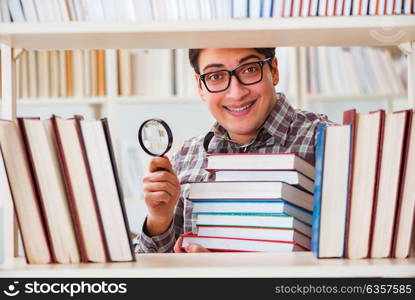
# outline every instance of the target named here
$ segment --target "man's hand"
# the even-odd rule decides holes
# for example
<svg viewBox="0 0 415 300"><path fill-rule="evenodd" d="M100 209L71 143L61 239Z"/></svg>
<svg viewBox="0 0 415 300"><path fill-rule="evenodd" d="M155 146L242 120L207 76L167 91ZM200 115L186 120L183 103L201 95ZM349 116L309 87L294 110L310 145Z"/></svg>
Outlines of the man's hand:
<svg viewBox="0 0 415 300"><path fill-rule="evenodd" d="M174 248L174 252L177 253L187 253L206 252L210 252L209 250L197 244L191 243L190 243L184 247L182 246L183 240L183 236L181 235L176 242Z"/></svg>
<svg viewBox="0 0 415 300"><path fill-rule="evenodd" d="M148 173L143 178L144 199L148 209L148 213L145 228L146 233L151 236L158 235L164 233L169 227L173 217L174 208L180 196L180 183L175 173L169 160L166 156L161 157L156 157L151 160Z"/></svg>

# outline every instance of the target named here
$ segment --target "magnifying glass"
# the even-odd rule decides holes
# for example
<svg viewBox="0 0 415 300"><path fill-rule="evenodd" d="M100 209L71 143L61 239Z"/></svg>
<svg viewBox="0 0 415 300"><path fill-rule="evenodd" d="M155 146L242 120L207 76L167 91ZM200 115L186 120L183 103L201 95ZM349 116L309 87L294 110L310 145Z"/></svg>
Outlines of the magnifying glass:
<svg viewBox="0 0 415 300"><path fill-rule="evenodd" d="M162 156L168 152L171 148L173 139L172 132L170 128L167 123L160 119L152 118L154 119L149 119L143 122L139 129L138 134L138 139L141 146L144 151L148 154L152 156Z"/></svg>

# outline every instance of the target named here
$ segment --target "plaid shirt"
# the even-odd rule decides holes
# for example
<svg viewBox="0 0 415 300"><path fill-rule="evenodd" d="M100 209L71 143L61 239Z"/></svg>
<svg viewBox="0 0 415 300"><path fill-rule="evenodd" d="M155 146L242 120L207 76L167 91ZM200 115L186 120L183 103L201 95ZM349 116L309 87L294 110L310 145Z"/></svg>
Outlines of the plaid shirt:
<svg viewBox="0 0 415 300"><path fill-rule="evenodd" d="M196 182L213 180L213 175L205 170L207 163L207 153L270 153L289 152L296 153L314 164L315 140L316 126L322 123L330 123L326 116L300 110L295 110L286 100L284 94L277 93L277 104L266 120L255 138L247 144L241 145L229 139L226 130L216 122L213 127L210 135L213 136L208 144L206 153L204 145L209 134L191 138L185 141L182 147L172 158L172 164L181 184L181 194L175 209L173 220L167 231L160 235L150 237L143 232L134 240L136 252L172 252L175 243L180 234L191 232L196 232L192 220L192 202L185 199L189 189L187 182Z"/></svg>

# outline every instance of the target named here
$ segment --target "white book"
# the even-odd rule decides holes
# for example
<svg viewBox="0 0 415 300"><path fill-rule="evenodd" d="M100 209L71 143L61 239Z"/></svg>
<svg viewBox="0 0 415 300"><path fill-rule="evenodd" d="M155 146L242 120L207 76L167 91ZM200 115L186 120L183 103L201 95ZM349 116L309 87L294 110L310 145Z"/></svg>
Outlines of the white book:
<svg viewBox="0 0 415 300"><path fill-rule="evenodd" d="M351 15L354 16L358 16L360 12L360 5L362 1L363 0L353 0L352 10Z"/></svg>
<svg viewBox="0 0 415 300"><path fill-rule="evenodd" d="M327 5L327 16L334 16L335 14L335 0L328 0Z"/></svg>
<svg viewBox="0 0 415 300"><path fill-rule="evenodd" d="M108 247L109 256L112 261L129 261L133 260L129 243L129 234L126 230L120 196L116 182L115 174L116 170L113 169L109 150L105 133L101 120L93 121L80 120L81 135L85 146L85 150L95 192L97 202Z"/></svg>
<svg viewBox="0 0 415 300"><path fill-rule="evenodd" d="M15 22L24 22L26 21L22 6L21 5L20 0L8 0L8 4L11 17L14 23ZM2 0L4 1L6 0Z"/></svg>
<svg viewBox="0 0 415 300"><path fill-rule="evenodd" d="M209 0L209 4L211 12L211 18L214 19L218 19L218 15L217 8L216 0Z"/></svg>
<svg viewBox="0 0 415 300"><path fill-rule="evenodd" d="M283 5L284 1L274 1L273 13L272 14L273 18L278 18L282 17L283 11Z"/></svg>
<svg viewBox="0 0 415 300"><path fill-rule="evenodd" d="M388 62L387 65L390 70L390 72L395 81L395 83L397 87L397 93L405 93L406 88L405 88L401 78L395 68L392 56L390 52L389 51L385 51L384 53L384 57L387 61Z"/></svg>
<svg viewBox="0 0 415 300"><path fill-rule="evenodd" d="M112 97L116 97L118 94L118 72L117 57L117 53L115 49L108 49L106 50L105 51L105 84L107 96Z"/></svg>
<svg viewBox="0 0 415 300"><path fill-rule="evenodd" d="M260 18L261 16L261 0L250 0L249 3L249 17L252 18ZM234 4L235 6L235 1Z"/></svg>
<svg viewBox="0 0 415 300"><path fill-rule="evenodd" d="M351 50L352 55L353 53L353 58L355 62L355 66L357 67L357 70L359 81L361 85L362 89L365 94L369 94L372 92L369 75L366 68L363 55L362 52L362 48L358 47L352 47Z"/></svg>
<svg viewBox="0 0 415 300"><path fill-rule="evenodd" d="M378 15L384 15L385 13L386 0L376 0L378 1L378 5L376 13Z"/></svg>
<svg viewBox="0 0 415 300"><path fill-rule="evenodd" d="M345 71L340 68L340 67L338 59L336 53L336 48L332 47L326 47L326 52L328 60L328 74L331 80L331 84L328 86L327 93L330 94L334 93L335 94L339 95L343 93L343 83L341 80L340 74Z"/></svg>
<svg viewBox="0 0 415 300"><path fill-rule="evenodd" d="M349 48L342 48L343 56L344 60L344 64L346 68L346 75L350 83L351 94L358 95L362 94L363 92L359 78L357 70L356 61L355 63L353 55Z"/></svg>
<svg viewBox="0 0 415 300"><path fill-rule="evenodd" d="M175 72L175 79L176 77L175 84L176 84L175 89L177 96L180 97L191 98L198 99L198 95L196 87L193 68L190 65L188 59L188 53L187 49L175 49L175 63L176 67Z"/></svg>
<svg viewBox="0 0 415 300"><path fill-rule="evenodd" d="M172 51L169 49L152 49L148 50L132 51L133 78L134 94L152 96L161 96L168 97L172 95L173 91L173 82L171 78L173 71L172 67L173 63Z"/></svg>
<svg viewBox="0 0 415 300"><path fill-rule="evenodd" d="M400 0L395 0L395 4L394 13L398 15L403 13L402 8L403 3L402 2L404 1Z"/></svg>
<svg viewBox="0 0 415 300"><path fill-rule="evenodd" d="M363 15L367 15L369 14L369 10L368 6L369 4L369 0L360 0L362 1L361 4L360 15L365 16Z"/></svg>
<svg viewBox="0 0 415 300"><path fill-rule="evenodd" d="M303 17L307 17L309 14L311 0L302 0L303 2L302 1L302 6L301 10L302 10L300 15Z"/></svg>
<svg viewBox="0 0 415 300"><path fill-rule="evenodd" d="M168 21L169 20L178 20L179 18L178 4L177 0L165 0L166 12ZM135 4L136 6L137 8L137 4Z"/></svg>
<svg viewBox="0 0 415 300"><path fill-rule="evenodd" d="M84 6L82 1L80 0L73 0L73 4L75 9L75 11L77 18L78 21L87 21L88 19L88 18L85 6ZM41 0L36 0L39 1Z"/></svg>
<svg viewBox="0 0 415 300"><path fill-rule="evenodd" d="M116 14L117 20L124 21L135 21L136 19L135 12L135 8L133 2L133 0L125 0L121 1L117 1L116 4Z"/></svg>
<svg viewBox="0 0 415 300"><path fill-rule="evenodd" d="M49 2L50 3L46 5L49 5L51 7L52 11L52 17L54 22L61 22L63 19L60 9L59 4L56 0L48 0Z"/></svg>
<svg viewBox="0 0 415 300"><path fill-rule="evenodd" d="M369 5L368 14L371 15L376 15L376 8L378 0L367 0L369 1Z"/></svg>
<svg viewBox="0 0 415 300"><path fill-rule="evenodd" d="M58 0L58 5L57 3L60 13L62 23L63 22L69 22L70 20L70 18L67 5L66 2L66 0Z"/></svg>
<svg viewBox="0 0 415 300"><path fill-rule="evenodd" d="M153 19L153 15L152 8L151 0L143 0L139 1L134 1L135 11L135 13L137 20L151 20ZM178 0L172 1L175 2L175 6L177 10L177 18L179 17L178 14Z"/></svg>
<svg viewBox="0 0 415 300"><path fill-rule="evenodd" d="M344 16L348 16L352 15L351 11L352 7L352 0L344 0L344 9L343 7Z"/></svg>
<svg viewBox="0 0 415 300"><path fill-rule="evenodd" d="M285 3L283 15L285 17L289 17L291 16L291 12L292 4L293 0L285 0Z"/></svg>
<svg viewBox="0 0 415 300"><path fill-rule="evenodd" d="M59 96L61 97L65 97L66 95L66 85L67 80L66 76L67 72L66 67L66 61L65 52L64 50L60 50L58 51L59 61L59 82L60 80L59 87Z"/></svg>
<svg viewBox="0 0 415 300"><path fill-rule="evenodd" d="M333 84L332 79L333 79L330 74L330 64L329 60L330 58L329 51L328 47L318 47L318 57L320 74L320 92L323 94L330 94L332 91Z"/></svg>
<svg viewBox="0 0 415 300"><path fill-rule="evenodd" d="M102 5L103 9L104 17L106 21L113 21L117 20L116 7L116 0L101 0ZM140 1L135 2L137 3L144 3L151 0L144 1L144 0Z"/></svg>
<svg viewBox="0 0 415 300"><path fill-rule="evenodd" d="M35 3L34 5L34 0L21 0L21 2L26 19L26 21L31 22L35 22L39 21L36 10Z"/></svg>
<svg viewBox="0 0 415 300"><path fill-rule="evenodd" d="M262 2L262 6L261 15L263 18L267 18L271 17L271 12L272 14L271 8L272 10L272 4L273 0L263 0Z"/></svg>
<svg viewBox="0 0 415 300"><path fill-rule="evenodd" d="M102 6L102 2L98 0L99 1L85 1L85 7L87 11L88 19L90 21L104 21L105 19L104 11Z"/></svg>
<svg viewBox="0 0 415 300"><path fill-rule="evenodd" d="M10 12L9 11L8 2L6 1L0 1L0 12L2 16L2 22L11 22Z"/></svg>
<svg viewBox="0 0 415 300"><path fill-rule="evenodd" d="M188 16L187 18L186 1L188 0L177 0L178 4L178 8L179 18L181 20L187 20Z"/></svg>
<svg viewBox="0 0 415 300"><path fill-rule="evenodd" d="M246 0L233 0L233 4L232 17L235 18L244 18L248 17L248 1ZM259 6L258 9L259 11ZM259 15L259 12L258 13Z"/></svg>
<svg viewBox="0 0 415 300"><path fill-rule="evenodd" d="M293 17L297 17L300 16L300 8L301 0L293 0L292 9L292 15Z"/></svg>
<svg viewBox="0 0 415 300"><path fill-rule="evenodd" d="M318 16L326 16L326 12L328 3L329 0L319 0L318 11Z"/></svg>
<svg viewBox="0 0 415 300"><path fill-rule="evenodd" d="M388 15L392 15L394 10L394 2L397 0L386 0L386 7L385 14Z"/></svg>
<svg viewBox="0 0 415 300"><path fill-rule="evenodd" d="M411 14L411 1L413 0L404 0L404 14L408 15ZM415 3L412 4L415 5Z"/></svg>
<svg viewBox="0 0 415 300"><path fill-rule="evenodd" d="M194 20L199 20L201 17L199 0L187 0L188 16L189 19Z"/></svg>
<svg viewBox="0 0 415 300"><path fill-rule="evenodd" d="M310 16L317 16L318 14L318 6L319 0L311 0L310 7L311 5L310 10Z"/></svg>
<svg viewBox="0 0 415 300"><path fill-rule="evenodd" d="M217 250L222 251L245 251L264 252L268 252L289 253L295 251L302 251L309 250L309 248L306 248L296 243L292 243L271 241L263 241L244 239L233 239L229 238L213 237L193 236L185 235L183 241L183 247L190 243L195 243L213 251Z"/></svg>
<svg viewBox="0 0 415 300"><path fill-rule="evenodd" d="M200 5L201 19L212 19L213 17L212 13L212 9L211 5L212 1L208 0L200 0ZM176 1L177 3L177 0Z"/></svg>
<svg viewBox="0 0 415 300"><path fill-rule="evenodd" d="M338 0L336 1L335 14L337 16L342 16L343 10L343 0Z"/></svg>

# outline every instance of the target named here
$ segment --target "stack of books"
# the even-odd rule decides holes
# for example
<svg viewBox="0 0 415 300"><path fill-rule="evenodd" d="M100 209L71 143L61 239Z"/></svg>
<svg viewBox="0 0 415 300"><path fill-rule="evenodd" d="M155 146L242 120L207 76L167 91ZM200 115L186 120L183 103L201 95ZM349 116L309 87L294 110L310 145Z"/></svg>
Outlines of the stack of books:
<svg viewBox="0 0 415 300"><path fill-rule="evenodd" d="M215 174L215 181L191 183L188 198L193 205L193 221L198 234L187 234L184 238L183 245L190 243L196 243L212 251L280 252L305 251L310 249L313 202L313 188L314 166L293 153L269 154L217 154L209 155L207 170Z"/></svg>
<svg viewBox="0 0 415 300"><path fill-rule="evenodd" d="M36 264L123 261L135 261L130 233L116 166L107 120L85 120L79 116L69 119L64 119L54 116L49 119L41 120L37 118L18 118L18 124L13 121L0 120L0 185L2 189L1 197L7 201L13 201L23 243L24 252L27 262Z"/></svg>
<svg viewBox="0 0 415 300"><path fill-rule="evenodd" d="M411 241L414 235L415 187L413 183L415 179L415 115L412 109L390 113L380 110L364 114L351 110L344 113L343 125L318 127L316 157L316 169L313 220L312 251L319 257L374 258L386 258L391 257L404 258L411 254Z"/></svg>

